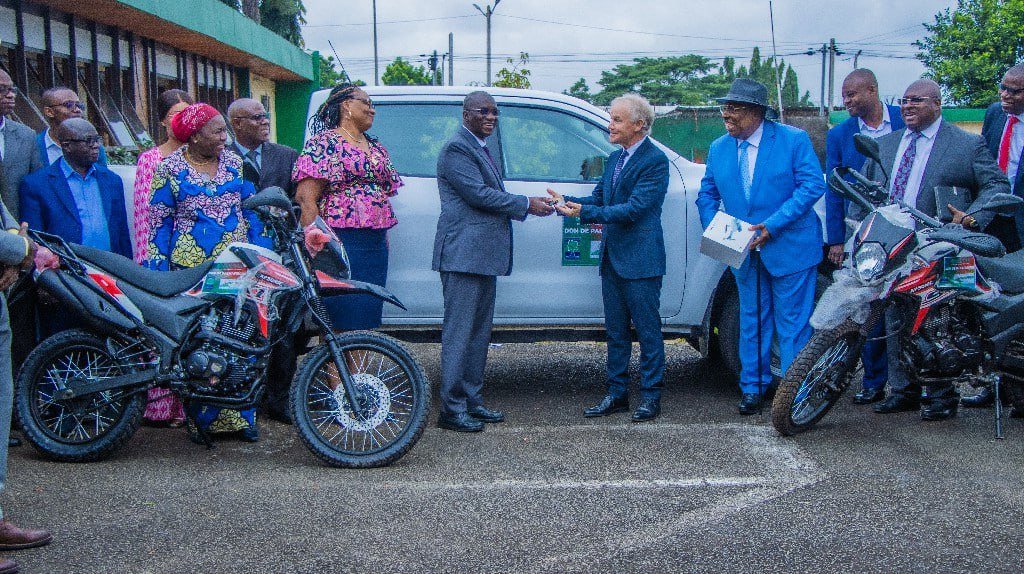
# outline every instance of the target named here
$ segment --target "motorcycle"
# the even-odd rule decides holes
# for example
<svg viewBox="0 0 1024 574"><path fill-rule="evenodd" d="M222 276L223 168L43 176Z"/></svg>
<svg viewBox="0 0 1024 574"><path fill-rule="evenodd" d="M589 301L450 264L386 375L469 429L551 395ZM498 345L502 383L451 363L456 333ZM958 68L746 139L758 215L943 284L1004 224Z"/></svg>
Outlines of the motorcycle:
<svg viewBox="0 0 1024 574"><path fill-rule="evenodd" d="M30 230L30 238L59 256L59 268L34 271L37 286L77 316L85 326L51 335L30 353L15 384L15 407L28 441L48 458L59 461L84 462L105 459L126 444L140 426L149 388L162 387L179 394L189 414L200 404L232 409L251 409L261 401L272 347L312 325L320 341L307 355L292 383L288 402L295 427L304 444L327 466L351 468L389 465L408 452L423 434L430 400L429 385L419 364L397 340L375 332L333 333L322 297L333 295L368 294L404 309L401 302L383 287L351 280L344 246L320 219L309 231L301 229L292 203L280 188L268 188L245 200L242 208L256 211L273 232L279 252L241 242L232 243L214 259L194 268L167 272L148 270L119 255L63 241L56 236ZM306 234L323 240L312 249ZM209 445L209 437L200 430L200 438Z"/></svg>
<svg viewBox="0 0 1024 574"><path fill-rule="evenodd" d="M811 322L816 331L788 369L772 403L772 424L780 434L788 436L809 430L827 414L847 389L860 360L862 347L875 325L893 312L899 329L888 334L888 345L897 345L900 364L912 382L925 388L962 384L990 385L998 395L1004 380L1015 401L1024 403L1024 250L1008 255L996 237L937 220L900 201L890 203L887 189L848 168L838 167L829 175L828 187L867 211L852 239L852 255L817 304ZM997 194L980 210L1011 216L1023 201L1011 194ZM857 135L856 149L882 166L875 140ZM996 435L1002 438L1002 414L1000 400L996 400Z"/></svg>

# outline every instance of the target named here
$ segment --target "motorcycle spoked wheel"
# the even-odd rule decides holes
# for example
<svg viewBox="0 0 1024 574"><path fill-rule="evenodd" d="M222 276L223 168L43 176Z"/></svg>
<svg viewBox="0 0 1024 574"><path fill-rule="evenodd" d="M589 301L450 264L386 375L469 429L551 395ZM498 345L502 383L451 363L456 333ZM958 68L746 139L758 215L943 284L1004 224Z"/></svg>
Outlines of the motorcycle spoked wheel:
<svg viewBox="0 0 1024 574"><path fill-rule="evenodd" d="M63 462L90 462L105 459L124 445L140 427L145 405L145 393L137 392L132 394L124 389L114 389L65 400L55 398L55 392L64 387L71 378L104 379L126 374L130 371L110 353L104 339L82 330L72 329L54 335L42 342L28 357L19 374L14 391L14 404L22 425L23 434L33 447L50 459Z"/></svg>
<svg viewBox="0 0 1024 574"><path fill-rule="evenodd" d="M386 466L401 458L417 442L424 432L430 399L429 385L418 363L397 340L377 332L357 331L339 335L339 342L357 390L368 400L368 407L359 412L354 412L334 365L328 346L324 343L309 353L293 382L290 397L293 420L302 440L315 455L331 467L364 468Z"/></svg>
<svg viewBox="0 0 1024 574"><path fill-rule="evenodd" d="M815 332L790 366L777 391L772 406L772 424L781 435L790 436L808 430L825 416L844 393L860 360L862 341L860 326L850 320L833 329Z"/></svg>

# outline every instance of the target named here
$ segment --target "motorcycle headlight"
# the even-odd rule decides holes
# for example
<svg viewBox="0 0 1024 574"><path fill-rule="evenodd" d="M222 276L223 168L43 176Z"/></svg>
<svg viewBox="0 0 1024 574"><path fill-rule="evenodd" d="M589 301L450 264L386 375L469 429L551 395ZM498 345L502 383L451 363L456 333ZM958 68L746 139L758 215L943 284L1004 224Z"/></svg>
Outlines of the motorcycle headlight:
<svg viewBox="0 0 1024 574"><path fill-rule="evenodd" d="M869 284L874 282L882 276L888 256L884 248L881 244L874 242L861 244L857 249L853 259L853 269L855 274L859 281L865 284Z"/></svg>

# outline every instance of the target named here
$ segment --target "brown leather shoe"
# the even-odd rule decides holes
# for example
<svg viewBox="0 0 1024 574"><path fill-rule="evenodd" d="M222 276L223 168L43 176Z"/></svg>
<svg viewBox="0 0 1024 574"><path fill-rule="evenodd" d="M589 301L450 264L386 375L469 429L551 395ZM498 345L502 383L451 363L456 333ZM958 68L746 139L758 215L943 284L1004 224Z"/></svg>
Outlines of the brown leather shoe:
<svg viewBox="0 0 1024 574"><path fill-rule="evenodd" d="M0 574L15 574L18 572L18 568L17 563L12 560L8 559L2 559L0 562Z"/></svg>
<svg viewBox="0 0 1024 574"><path fill-rule="evenodd" d="M49 544L52 540L52 535L47 531L40 529L23 529L18 527L6 520L0 520L0 550L15 550L31 548L42 546ZM0 574L5 571L0 570Z"/></svg>

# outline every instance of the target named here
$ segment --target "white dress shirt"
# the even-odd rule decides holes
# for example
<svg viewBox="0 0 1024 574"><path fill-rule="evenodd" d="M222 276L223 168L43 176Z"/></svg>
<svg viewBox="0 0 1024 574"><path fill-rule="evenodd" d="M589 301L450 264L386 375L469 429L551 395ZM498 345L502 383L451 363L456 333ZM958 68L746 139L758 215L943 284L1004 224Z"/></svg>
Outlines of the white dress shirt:
<svg viewBox="0 0 1024 574"><path fill-rule="evenodd" d="M941 115L937 120L921 131L922 136L916 141L916 155L908 179L904 195L904 202L912 207L916 207L924 172L938 131L942 121ZM889 189L892 189L892 183L895 178L902 158L911 141L911 131L908 127L902 136L890 174Z"/></svg>
<svg viewBox="0 0 1024 574"><path fill-rule="evenodd" d="M6 157L6 138L5 133L7 124L5 116L0 116L0 158Z"/></svg>
<svg viewBox="0 0 1024 574"><path fill-rule="evenodd" d="M739 148L739 143L746 140L751 145L747 148L748 164L748 168L750 172L751 181L753 181L759 146L763 133L763 120L756 130L745 140L738 140L737 145L737 161L742 151Z"/></svg>
<svg viewBox="0 0 1024 574"><path fill-rule="evenodd" d="M51 130L48 127L44 136L44 142L46 145L46 151L48 159L48 164L52 165L52 163L58 159L63 157L63 151L60 145L53 140L50 135Z"/></svg>
<svg viewBox="0 0 1024 574"><path fill-rule="evenodd" d="M1018 118L1018 122L1014 129L1010 144L1007 171L1007 175L1010 182L1011 190L1013 190L1020 165L1020 159L1021 155L1024 150L1024 113L1015 116ZM1002 137L1005 133L1009 117L1008 117L1005 123L1000 138L1000 142L1002 142Z"/></svg>
<svg viewBox="0 0 1024 574"><path fill-rule="evenodd" d="M874 139L879 138L892 132L891 119L888 106L883 105L882 107L883 111L882 120L877 128L870 127L862 118L858 118L859 129L859 133L863 134Z"/></svg>

